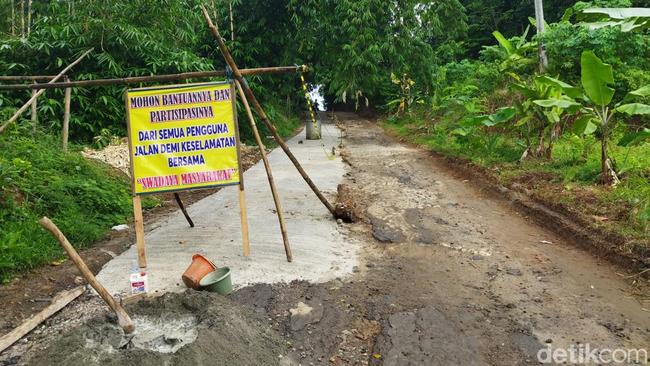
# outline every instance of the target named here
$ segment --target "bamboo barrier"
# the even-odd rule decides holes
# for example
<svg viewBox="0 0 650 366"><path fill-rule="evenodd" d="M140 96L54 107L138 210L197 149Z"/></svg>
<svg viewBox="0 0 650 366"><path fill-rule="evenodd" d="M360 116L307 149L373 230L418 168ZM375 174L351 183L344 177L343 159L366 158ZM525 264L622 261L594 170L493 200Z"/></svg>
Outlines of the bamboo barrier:
<svg viewBox="0 0 650 366"><path fill-rule="evenodd" d="M15 76L0 76L0 81L49 81L55 77L55 75L19 75Z"/></svg>
<svg viewBox="0 0 650 366"><path fill-rule="evenodd" d="M88 87L107 86L137 84L141 83L173 81L201 78L208 78L226 76L226 70L214 70L210 71L188 72L184 73L160 75L107 79L85 80L43 84L31 83L33 84L16 84L0 85L0 90L19 90L42 89L49 89L77 87ZM284 73L290 73L305 69L305 66L286 66L282 67L273 67L244 69L240 70L242 75L254 75Z"/></svg>
<svg viewBox="0 0 650 366"><path fill-rule="evenodd" d="M32 96L32 98L21 107L16 112L7 122L0 126L0 133L2 133L9 125L17 120L30 106L37 98L45 92L45 89L41 89ZM87 55L93 51L93 47L85 52L78 58L73 62L65 68L50 81L46 84L35 84L38 85L50 85L55 82L64 75L71 69L84 59Z"/></svg>
<svg viewBox="0 0 650 366"><path fill-rule="evenodd" d="M203 5L201 8L205 19L213 36L217 42L224 58L232 70L234 78L240 83L248 100L256 111L260 119L269 130L276 141L294 165L300 174L318 198L334 217L337 217L336 211L332 204L327 200L304 170L285 142L279 134L274 126L269 120L263 109L245 80L242 73L239 69L218 30L214 25L206 9Z"/></svg>
<svg viewBox="0 0 650 366"><path fill-rule="evenodd" d="M284 220L284 215L280 200L274 180L271 167L267 156L265 148L255 122L250 106L239 81L235 80L235 84L239 95L249 120L249 122L259 149L266 172L275 205L284 245L286 257L288 262L292 262L292 255Z"/></svg>

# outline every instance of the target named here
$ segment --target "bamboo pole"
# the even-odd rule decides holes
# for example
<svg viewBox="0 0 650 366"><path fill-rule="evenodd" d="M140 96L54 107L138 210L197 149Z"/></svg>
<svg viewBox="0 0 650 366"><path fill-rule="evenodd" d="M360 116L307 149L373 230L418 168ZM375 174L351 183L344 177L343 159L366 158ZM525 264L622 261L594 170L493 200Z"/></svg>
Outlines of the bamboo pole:
<svg viewBox="0 0 650 366"><path fill-rule="evenodd" d="M189 215L181 199L179 194L176 192L173 193L174 197L177 204L178 205L191 228L194 228L195 225L194 225L193 221Z"/></svg>
<svg viewBox="0 0 650 366"><path fill-rule="evenodd" d="M216 19L218 19L217 11L216 7L215 2L214 0L211 0L212 7L213 13L213 17Z"/></svg>
<svg viewBox="0 0 650 366"><path fill-rule="evenodd" d="M250 257L250 246L249 231L247 213L247 208L245 194L244 185L240 183L238 189L238 198L240 209L240 218L242 235L243 249L243 253L244 257ZM243 171L242 173L240 169L240 176L243 176Z"/></svg>
<svg viewBox="0 0 650 366"><path fill-rule="evenodd" d="M14 0L11 0L11 35L14 36L15 36L15 5Z"/></svg>
<svg viewBox="0 0 650 366"><path fill-rule="evenodd" d="M239 176L238 193L240 212L240 219L242 236L243 254L246 258L250 256L250 242L248 220L245 193L245 183L241 155L241 141L239 133L238 115L237 114L236 99L231 97L232 106L232 110L235 111L233 117L235 128L236 148L238 171ZM231 96L235 94L235 88L231 83L230 88Z"/></svg>
<svg viewBox="0 0 650 366"><path fill-rule="evenodd" d="M33 76L27 75L19 75L15 76L0 76L0 81L50 81L53 77L54 79L54 75L37 75Z"/></svg>
<svg viewBox="0 0 650 366"><path fill-rule="evenodd" d="M66 88L64 94L64 116L63 120L62 141L62 146L64 151L67 151L69 134L70 111L71 103L71 88ZM64 81L70 81L66 76Z"/></svg>
<svg viewBox="0 0 650 366"><path fill-rule="evenodd" d="M210 71L190 72L183 73L151 76L121 78L113 79L100 79L53 83L41 84L22 84L0 85L0 90L18 90L41 89L49 89L75 87L87 87L106 86L136 84L150 82L155 82L174 81L198 78L212 78L226 75L226 70L214 70ZM302 66L286 66L282 67L273 67L245 69L240 70L242 75L255 75L296 72L298 70L306 67Z"/></svg>
<svg viewBox="0 0 650 366"><path fill-rule="evenodd" d="M308 185L333 216L336 217L336 213L334 208L330 202L326 199L307 174L270 121L248 85L242 75L217 29L212 22L206 8L202 5L202 11L205 19L214 37L218 43L221 51L226 61L230 67L236 80L240 82L245 94L262 121L272 134L274 138L289 158Z"/></svg>
<svg viewBox="0 0 650 366"><path fill-rule="evenodd" d="M21 18L21 37L24 37L25 35L25 0L21 0L20 6Z"/></svg>
<svg viewBox="0 0 650 366"><path fill-rule="evenodd" d="M6 122L0 126L0 132L1 134L8 125L16 121L22 114L31 104L35 100L42 94L45 92L45 89L41 89L26 103ZM85 52L78 58L72 63L65 68L51 80L48 84L54 83L61 77L64 75L72 68L76 65L91 52L93 51L93 47Z"/></svg>
<svg viewBox="0 0 650 366"><path fill-rule="evenodd" d="M27 13L27 25L26 23L27 31L27 36L28 38L31 32L31 22L32 4L32 0L28 0Z"/></svg>
<svg viewBox="0 0 650 366"><path fill-rule="evenodd" d="M292 255L284 220L284 215L280 200L274 180L271 167L267 156L265 148L256 125L255 120L246 97L238 80L235 80L235 84L249 120L250 125L261 154L262 159L267 175L270 187L275 205L286 254L288 262L292 262Z"/></svg>
<svg viewBox="0 0 650 366"><path fill-rule="evenodd" d="M38 97L35 97L35 96L37 92L36 90L32 90L31 96L31 100L33 100L32 104L31 105L31 117L32 129L35 133L38 120L37 110L38 104Z"/></svg>
<svg viewBox="0 0 650 366"><path fill-rule="evenodd" d="M135 327L131 319L122 306L118 303L115 300L95 277L80 256L57 226L47 217L44 217L39 220L40 225L51 233L59 242L85 279L97 292L107 304L117 315L119 325L123 328L124 332L129 334L135 332Z"/></svg>
<svg viewBox="0 0 650 366"><path fill-rule="evenodd" d="M141 197L134 194L132 198L134 214L134 228L136 236L136 244L138 256L138 263L140 268L147 268L146 252L144 236L144 223L142 210Z"/></svg>
<svg viewBox="0 0 650 366"><path fill-rule="evenodd" d="M229 1L229 9L230 25L231 37L231 41L235 41L234 28L233 10L232 5L232 1L233 0Z"/></svg>

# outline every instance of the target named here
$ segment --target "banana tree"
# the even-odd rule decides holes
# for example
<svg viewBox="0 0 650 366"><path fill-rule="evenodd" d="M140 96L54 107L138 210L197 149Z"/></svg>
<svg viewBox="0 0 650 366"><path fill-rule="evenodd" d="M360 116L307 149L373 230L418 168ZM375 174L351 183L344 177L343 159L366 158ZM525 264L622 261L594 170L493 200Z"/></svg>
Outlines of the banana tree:
<svg viewBox="0 0 650 366"><path fill-rule="evenodd" d="M554 142L558 139L564 129L564 124L570 116L579 110L580 105L567 95L577 97L579 93L578 89L557 79L543 75L538 76L531 82L526 82L514 74L510 75L517 81L510 85L512 90L517 92L523 96L523 100L516 102L514 106L519 117L515 123L516 127L521 128L526 141L526 148L520 160L524 159L529 156L551 159Z"/></svg>
<svg viewBox="0 0 650 366"><path fill-rule="evenodd" d="M650 85L628 93L625 97L617 103L613 103L614 89L609 86L614 83L612 65L606 64L591 51L583 51L581 58L581 79L583 95L578 97L567 95L561 98L552 98L534 101L538 105L546 107L557 106L569 100L581 104L580 115L574 126L574 131L580 134L594 133L597 129L601 147L601 182L605 184L615 184L619 183L619 178L609 154L608 144L616 125L619 121L616 114L623 114L628 116L639 115L650 115L650 105L634 101L639 98L650 96Z"/></svg>
<svg viewBox="0 0 650 366"><path fill-rule="evenodd" d="M575 14L580 25L584 25L590 29L597 29L605 27L620 27L623 32L638 31L647 29L650 25L650 8L588 8L578 11L566 12L564 18L568 20Z"/></svg>
<svg viewBox="0 0 650 366"><path fill-rule="evenodd" d="M487 115L475 115L466 117L459 121L458 127L451 131L452 134L459 136L465 137L469 135L475 135L481 138L483 144L489 153L493 152L502 134L498 133L475 134L478 128L490 128L504 123L514 118L516 112L514 107L504 107L497 110L495 113Z"/></svg>
<svg viewBox="0 0 650 366"><path fill-rule="evenodd" d="M505 70L521 66L525 66L533 63L536 61L531 57L531 53L537 49L537 41L527 41L527 37L529 32L530 27L527 27L522 35L511 40L507 39L501 32L495 30L492 34L498 42L501 47L505 52L506 56L505 60L500 65L500 70Z"/></svg>

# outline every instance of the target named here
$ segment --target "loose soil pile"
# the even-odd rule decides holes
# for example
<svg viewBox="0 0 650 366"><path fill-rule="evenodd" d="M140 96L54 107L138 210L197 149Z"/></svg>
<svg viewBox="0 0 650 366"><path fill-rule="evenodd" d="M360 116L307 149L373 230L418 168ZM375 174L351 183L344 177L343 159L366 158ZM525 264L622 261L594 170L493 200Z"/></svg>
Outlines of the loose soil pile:
<svg viewBox="0 0 650 366"><path fill-rule="evenodd" d="M137 325L135 338L127 340L113 317L105 315L95 317L85 324L71 330L52 343L48 348L34 356L28 363L35 365L70 364L93 365L186 365L194 364L217 365L280 365L286 350L281 338L262 317L224 297L212 293L189 290L181 294L169 294L151 301L143 301L127 308Z"/></svg>

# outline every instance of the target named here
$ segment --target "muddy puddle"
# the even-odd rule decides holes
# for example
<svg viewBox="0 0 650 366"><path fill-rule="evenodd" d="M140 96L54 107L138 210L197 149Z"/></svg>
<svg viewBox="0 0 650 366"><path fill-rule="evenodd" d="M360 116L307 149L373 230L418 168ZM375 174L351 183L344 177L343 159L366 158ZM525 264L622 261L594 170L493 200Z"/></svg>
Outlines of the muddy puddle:
<svg viewBox="0 0 650 366"><path fill-rule="evenodd" d="M169 294L153 300L140 302L127 308L136 326L136 334L126 338L111 314L105 313L94 318L82 325L70 330L51 342L49 347L26 362L31 365L74 364L95 365L178 365L199 364L222 365L278 365L286 353L286 345L264 318L224 297L215 294L188 290L180 294Z"/></svg>

